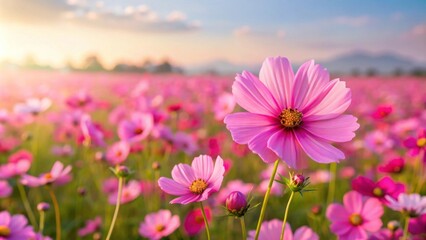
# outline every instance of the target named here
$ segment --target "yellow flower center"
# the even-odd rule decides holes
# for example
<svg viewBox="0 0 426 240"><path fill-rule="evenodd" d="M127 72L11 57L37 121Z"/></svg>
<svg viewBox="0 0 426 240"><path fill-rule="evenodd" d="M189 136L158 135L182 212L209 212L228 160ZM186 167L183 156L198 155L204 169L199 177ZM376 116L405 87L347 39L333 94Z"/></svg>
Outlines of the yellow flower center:
<svg viewBox="0 0 426 240"><path fill-rule="evenodd" d="M359 214L355 213L353 214L349 217L349 219L350 223L355 226L358 226L362 224L363 223L363 219L362 218Z"/></svg>
<svg viewBox="0 0 426 240"><path fill-rule="evenodd" d="M420 147L425 147L426 145L426 138L419 138L417 141L417 146Z"/></svg>
<svg viewBox="0 0 426 240"><path fill-rule="evenodd" d="M10 228L6 226L0 225L0 236L3 237L8 237L11 233L11 232Z"/></svg>
<svg viewBox="0 0 426 240"><path fill-rule="evenodd" d="M379 197L385 196L384 195L384 193L382 189L378 187L377 187L373 189L373 195Z"/></svg>
<svg viewBox="0 0 426 240"><path fill-rule="evenodd" d="M302 122L302 120L303 114L296 109L288 108L289 109L284 109L279 116L280 121L281 125L285 127L286 128L294 128L299 126Z"/></svg>
<svg viewBox="0 0 426 240"><path fill-rule="evenodd" d="M203 191L207 188L207 184L204 180L200 179L196 179L198 180L193 181L190 187L189 188L192 193L199 194L203 193Z"/></svg>
<svg viewBox="0 0 426 240"><path fill-rule="evenodd" d="M51 180L53 177L51 173L46 173L46 175L45 173L43 177L47 180Z"/></svg>
<svg viewBox="0 0 426 240"><path fill-rule="evenodd" d="M164 230L165 228L165 226L163 225L157 225L155 229L156 229L156 231L160 232Z"/></svg>

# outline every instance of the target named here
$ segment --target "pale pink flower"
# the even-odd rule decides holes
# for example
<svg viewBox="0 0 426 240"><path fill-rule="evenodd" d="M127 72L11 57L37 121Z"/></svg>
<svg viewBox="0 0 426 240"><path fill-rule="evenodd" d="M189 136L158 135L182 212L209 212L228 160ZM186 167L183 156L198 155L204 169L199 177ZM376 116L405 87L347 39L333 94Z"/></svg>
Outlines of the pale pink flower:
<svg viewBox="0 0 426 240"><path fill-rule="evenodd" d="M22 184L31 187L37 187L49 184L62 185L67 183L71 181L71 177L70 173L73 167L69 166L65 167L64 166L61 162L57 161L56 161L53 166L50 172L44 173L39 176L40 177L35 177L30 175L26 175L26 174L22 176L21 181Z"/></svg>
<svg viewBox="0 0 426 240"><path fill-rule="evenodd" d="M159 210L158 212L147 214L145 217L144 222L141 223L139 229L139 234L143 237L145 237L151 240L158 240L164 237L166 237L173 233L180 225L180 220L178 215L172 216L172 213L168 210Z"/></svg>
<svg viewBox="0 0 426 240"><path fill-rule="evenodd" d="M141 190L139 182L134 180L132 180L123 186L121 198L121 204L129 203L130 202L136 199L141 194ZM118 187L117 187L116 191L111 192L108 198L108 202L113 205L117 204L118 191Z"/></svg>
<svg viewBox="0 0 426 240"><path fill-rule="evenodd" d="M115 143L107 149L106 158L109 163L113 165L118 165L124 162L127 158L130 152L130 147L128 143L123 141L122 141Z"/></svg>
<svg viewBox="0 0 426 240"><path fill-rule="evenodd" d="M281 236L282 227L283 221L276 219L271 220L263 222L261 226L258 240L279 240ZM310 228L306 226L303 226L297 229L293 235L293 233L290 224L286 223L284 234L284 240L319 240L319 236ZM251 230L247 239L250 240L254 240L256 231Z"/></svg>

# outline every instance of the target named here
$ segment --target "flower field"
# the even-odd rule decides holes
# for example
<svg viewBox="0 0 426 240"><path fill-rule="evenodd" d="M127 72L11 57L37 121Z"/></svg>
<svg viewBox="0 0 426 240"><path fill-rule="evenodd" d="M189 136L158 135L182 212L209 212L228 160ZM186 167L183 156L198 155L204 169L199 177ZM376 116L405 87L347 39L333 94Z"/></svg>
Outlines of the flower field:
<svg viewBox="0 0 426 240"><path fill-rule="evenodd" d="M47 239L253 239L426 239L426 79L405 76L393 77L374 76L370 77L330 76L326 70L312 62L307 62L294 72L285 58L271 58L266 60L260 73L240 73L236 76L109 73L57 72L1 72L0 77L0 240Z"/></svg>

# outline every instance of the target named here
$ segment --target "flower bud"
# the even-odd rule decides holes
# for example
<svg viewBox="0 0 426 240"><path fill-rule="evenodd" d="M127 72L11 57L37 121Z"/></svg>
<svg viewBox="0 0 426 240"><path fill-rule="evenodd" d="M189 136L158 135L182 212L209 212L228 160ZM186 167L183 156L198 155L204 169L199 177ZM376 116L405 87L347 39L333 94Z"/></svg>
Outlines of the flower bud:
<svg viewBox="0 0 426 240"><path fill-rule="evenodd" d="M314 205L311 209L312 214L316 215L320 215L322 211L322 206L320 205Z"/></svg>
<svg viewBox="0 0 426 240"><path fill-rule="evenodd" d="M295 186L299 187L303 185L305 181L305 177L301 174L295 174L292 178L292 182Z"/></svg>
<svg viewBox="0 0 426 240"><path fill-rule="evenodd" d="M125 166L117 166L115 170L116 176L119 177L128 177L130 174L130 170Z"/></svg>
<svg viewBox="0 0 426 240"><path fill-rule="evenodd" d="M45 202L40 202L37 206L37 210L41 212L45 212L49 210L50 208L50 204L49 204Z"/></svg>
<svg viewBox="0 0 426 240"><path fill-rule="evenodd" d="M226 199L226 207L230 214L235 216L238 217L244 216L244 215L247 211L249 206L247 202L246 198L244 194L238 191L233 191L235 192L230 193Z"/></svg>
<svg viewBox="0 0 426 240"><path fill-rule="evenodd" d="M156 161L152 163L152 169L155 170L160 170L161 166L159 162Z"/></svg>
<svg viewBox="0 0 426 240"><path fill-rule="evenodd" d="M86 188L82 187L80 187L77 189L77 193L81 196L85 196L87 192Z"/></svg>

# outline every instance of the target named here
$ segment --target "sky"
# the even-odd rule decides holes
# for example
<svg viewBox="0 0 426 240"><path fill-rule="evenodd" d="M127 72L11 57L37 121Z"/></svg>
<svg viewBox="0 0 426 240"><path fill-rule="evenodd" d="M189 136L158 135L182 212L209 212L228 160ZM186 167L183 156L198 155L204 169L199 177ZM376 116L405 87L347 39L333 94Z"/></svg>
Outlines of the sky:
<svg viewBox="0 0 426 240"><path fill-rule="evenodd" d="M80 66L85 56L96 53L107 67L113 67L117 62L142 63L146 58L156 62L167 59L180 66L194 66L216 61L223 60L238 64L258 64L269 56L286 56L293 62L300 62L310 59L325 60L354 51L366 51L377 54L386 52L396 54L422 62L426 62L426 1L366 0L277 0L265 1L243 0L200 0L196 1L180 0L151 0L147 1L127 0L114 1L110 0L97 1L83 0L0 0L0 61L7 60L16 62L23 61L31 55L40 63L61 67L68 61Z"/></svg>

